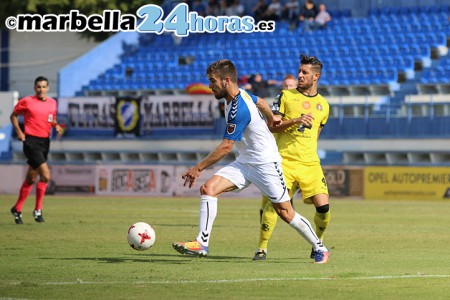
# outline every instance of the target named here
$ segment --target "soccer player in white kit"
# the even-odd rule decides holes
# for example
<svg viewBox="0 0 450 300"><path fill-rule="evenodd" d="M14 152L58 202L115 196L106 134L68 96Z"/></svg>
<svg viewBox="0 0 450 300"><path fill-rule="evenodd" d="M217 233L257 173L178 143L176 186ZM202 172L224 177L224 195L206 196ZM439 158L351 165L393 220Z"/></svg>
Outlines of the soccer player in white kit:
<svg viewBox="0 0 450 300"><path fill-rule="evenodd" d="M186 171L181 177L185 180L184 186L194 187L197 179L202 171L218 162L229 154L235 144L239 154L235 161L222 168L200 187L201 199L198 237L193 241L173 243L173 248L180 253L203 257L208 255L209 242L214 221L217 214L218 194L238 189L243 189L253 183L270 199L278 215L301 235L316 251L315 263L327 263L330 253L317 236L309 221L293 210L285 183L281 167L281 160L275 140L268 126L280 126L281 118L273 114L271 109L266 101L239 88L237 84L237 72L235 66L230 60L222 59L211 64L207 69L207 74L209 81L209 86L216 98L226 100L225 117L227 124L223 141L201 161Z"/></svg>

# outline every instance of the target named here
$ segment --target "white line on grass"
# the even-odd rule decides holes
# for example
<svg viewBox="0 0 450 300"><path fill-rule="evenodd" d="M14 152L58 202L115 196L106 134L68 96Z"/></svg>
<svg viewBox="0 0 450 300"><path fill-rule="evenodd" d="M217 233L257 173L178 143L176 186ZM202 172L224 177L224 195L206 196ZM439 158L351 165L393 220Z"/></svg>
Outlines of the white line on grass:
<svg viewBox="0 0 450 300"><path fill-rule="evenodd" d="M217 283L239 283L250 282L273 281L308 281L331 280L372 280L401 279L424 278L450 278L450 275L432 275L419 274L415 275L382 276L353 277L338 278L334 277L314 278L310 277L300 278L250 278L246 279L224 280L201 280L197 281L193 280L187 281L148 281L126 282L113 281L109 282L95 281L85 281L78 279L72 282L45 282L41 283L37 282L33 282L33 284L40 285L71 285L82 284L93 285L100 284L98 285L109 284L194 284ZM2 282L1 285L19 285L24 282Z"/></svg>

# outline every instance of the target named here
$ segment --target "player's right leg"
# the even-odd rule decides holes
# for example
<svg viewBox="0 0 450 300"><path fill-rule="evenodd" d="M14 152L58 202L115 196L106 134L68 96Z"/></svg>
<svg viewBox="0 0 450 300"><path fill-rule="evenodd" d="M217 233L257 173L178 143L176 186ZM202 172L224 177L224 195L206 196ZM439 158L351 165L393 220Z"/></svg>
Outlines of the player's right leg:
<svg viewBox="0 0 450 300"><path fill-rule="evenodd" d="M25 179L21 186L16 204L10 209L11 213L14 217L15 223L18 224L23 224L22 218L22 214L21 214L23 206L26 200L32 189L32 187L37 175L37 171L35 170L30 166L29 167Z"/></svg>
<svg viewBox="0 0 450 300"><path fill-rule="evenodd" d="M181 242L176 242L172 244L173 248L178 252L182 254L204 257L208 255L209 249L209 240L211 233L213 224L217 214L217 204L218 200L217 197L202 194L201 198L199 216L199 230L197 238L193 241Z"/></svg>
<svg viewBox="0 0 450 300"><path fill-rule="evenodd" d="M201 196L199 226L199 230L197 238L193 241L183 242L176 242L172 244L173 248L178 252L184 254L204 257L209 254L209 245L213 224L217 214L217 196L221 194L238 188L240 189L251 184L247 182L240 169L238 164L234 162L221 169L200 188Z"/></svg>
<svg viewBox="0 0 450 300"><path fill-rule="evenodd" d="M213 224L217 214L217 204L218 200L217 197L202 194L201 198L199 216L199 228L198 235L196 239L192 241L182 242L176 242L172 244L173 248L178 252L182 254L197 256L202 257L207 257L209 250L209 239L211 235Z"/></svg>
<svg viewBox="0 0 450 300"><path fill-rule="evenodd" d="M207 246L203 246L201 243L196 240L192 241L182 242L176 242L172 244L173 248L178 252L182 254L201 257L205 257L207 256L209 251Z"/></svg>

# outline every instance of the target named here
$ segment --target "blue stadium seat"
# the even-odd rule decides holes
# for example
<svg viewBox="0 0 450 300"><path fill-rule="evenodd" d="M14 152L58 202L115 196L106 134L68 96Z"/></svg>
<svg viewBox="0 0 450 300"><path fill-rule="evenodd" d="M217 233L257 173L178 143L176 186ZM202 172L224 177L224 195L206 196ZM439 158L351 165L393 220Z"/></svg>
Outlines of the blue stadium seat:
<svg viewBox="0 0 450 300"><path fill-rule="evenodd" d="M369 81L373 84L380 84L384 83L381 75L379 72L379 67L375 67L373 68L367 68L366 70L366 74Z"/></svg>
<svg viewBox="0 0 450 300"><path fill-rule="evenodd" d="M433 32L424 33L425 39L426 44L430 45L432 47L436 48L440 46L446 46L447 42L447 38L444 32L440 32L432 31Z"/></svg>
<svg viewBox="0 0 450 300"><path fill-rule="evenodd" d="M229 58L233 60L241 74L262 73L265 79L271 78L281 80L286 73L296 74L299 62L299 53L317 56L324 64L320 85L326 88L330 86L339 86L352 92L352 86L367 85L384 85L398 81L398 71L414 70L415 60L431 57L431 49L446 44L450 31L448 24L448 10L431 12L424 8L417 9L406 6L398 9L387 8L375 11L369 18L351 18L336 16L327 29L306 34L301 29L291 32L287 30L287 23L278 23L276 32L265 34L193 34L183 40L179 47L175 46L170 35L160 36L156 39L145 39L137 50L130 49L122 58L121 62L102 74L82 90L89 91L113 90L182 89L190 82L207 82L204 71L210 62L219 58ZM450 59L442 62L443 66L424 72L419 83L449 83ZM384 127L355 121L358 127L357 132L344 132L349 135L354 134L381 133ZM179 56L194 56L196 60L190 65L178 66ZM136 69L131 81L125 78L125 71L128 66ZM400 130L391 134L401 134Z"/></svg>
<svg viewBox="0 0 450 300"><path fill-rule="evenodd" d="M399 70L414 69L414 58L411 56L394 56L393 59L393 66Z"/></svg>
<svg viewBox="0 0 450 300"><path fill-rule="evenodd" d="M396 68L392 67L389 67L383 70L382 69L383 78L388 82L397 82L398 80L398 72Z"/></svg>

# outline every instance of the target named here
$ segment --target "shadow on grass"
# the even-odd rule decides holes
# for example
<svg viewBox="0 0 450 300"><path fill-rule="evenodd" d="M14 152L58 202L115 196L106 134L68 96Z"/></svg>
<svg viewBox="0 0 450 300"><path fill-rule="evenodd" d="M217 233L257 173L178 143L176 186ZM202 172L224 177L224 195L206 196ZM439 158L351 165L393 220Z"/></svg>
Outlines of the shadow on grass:
<svg viewBox="0 0 450 300"><path fill-rule="evenodd" d="M234 261L234 262L251 261L251 259L243 257L225 256L209 256L206 258L199 258L194 256L182 255L151 254L145 255L145 254L138 257L134 255L130 255L131 257L73 257L67 258L45 257L39 259L46 260L51 260L74 261L92 261L104 263L109 263L114 264L134 262L139 263L147 262L162 263L183 264L188 263L194 260L197 261L205 261L224 262L228 263Z"/></svg>

